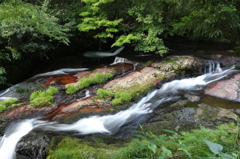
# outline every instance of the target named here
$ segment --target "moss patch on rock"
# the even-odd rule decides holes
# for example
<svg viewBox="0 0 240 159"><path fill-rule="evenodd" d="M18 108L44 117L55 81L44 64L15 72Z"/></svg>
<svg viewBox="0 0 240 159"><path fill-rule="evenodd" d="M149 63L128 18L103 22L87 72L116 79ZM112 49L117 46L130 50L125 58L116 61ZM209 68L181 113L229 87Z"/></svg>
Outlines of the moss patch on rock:
<svg viewBox="0 0 240 159"><path fill-rule="evenodd" d="M75 138L71 137L63 137L59 136L53 138L49 148L48 151L48 155L47 159L84 159L89 158L100 159L104 159L111 158L111 155L116 151L116 147L102 143L92 142L87 142L82 139Z"/></svg>
<svg viewBox="0 0 240 159"><path fill-rule="evenodd" d="M7 107L18 101L18 99L12 98L9 99L4 101L0 101L0 113L7 109Z"/></svg>

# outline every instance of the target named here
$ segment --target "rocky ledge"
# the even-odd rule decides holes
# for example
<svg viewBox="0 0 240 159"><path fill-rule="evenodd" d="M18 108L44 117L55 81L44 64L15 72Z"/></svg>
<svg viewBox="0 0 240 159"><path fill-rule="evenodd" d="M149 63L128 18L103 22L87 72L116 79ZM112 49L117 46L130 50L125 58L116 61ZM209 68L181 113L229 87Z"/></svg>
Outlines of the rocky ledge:
<svg viewBox="0 0 240 159"><path fill-rule="evenodd" d="M112 114L121 110L128 108L142 97L149 91L154 88L158 88L164 83L173 79L186 77L204 72L204 66L207 62L191 56L171 56L159 61L150 61L152 62L134 64L127 60L123 63L106 66L97 69L81 71L68 75L52 76L42 79L40 85L45 87L52 86L56 86L60 90L58 94L54 95L55 101L50 105L39 108L33 108L29 102L29 94L20 98L19 102L14 105L7 108L4 112L0 114L2 133L5 127L10 122L21 119L35 117L42 117L48 120L66 123L71 123L83 117L94 115ZM180 100L167 103L156 110L151 114L143 125L146 131L151 131L156 134L162 134L161 129L173 129L179 125L181 130L189 130L203 125L204 126L214 127L218 124L228 122L234 122L239 109L238 103L240 99L239 88L240 73L238 73L228 79L223 80L211 84L204 90L205 96L202 94L198 96L186 93L183 94ZM85 88L77 90L75 93L67 94L66 89L68 85L77 86L80 79L94 77L98 73L114 75L103 83L93 84ZM102 89L112 93L123 92L131 93L131 99L120 104L113 104L113 95L103 98L99 97L98 90ZM207 99L206 95L215 96L215 99L221 99L225 101L234 100L235 106L229 108L220 107ZM25 151L23 147L29 148L35 141L29 142L28 146L23 142L28 138L32 139L31 135L18 144L18 149L24 157ZM39 152L35 157L40 154L40 156L47 156ZM35 148L41 146L36 144ZM235 63L231 59L231 64ZM47 142L50 140L48 135ZM220 61L221 65L225 64Z"/></svg>

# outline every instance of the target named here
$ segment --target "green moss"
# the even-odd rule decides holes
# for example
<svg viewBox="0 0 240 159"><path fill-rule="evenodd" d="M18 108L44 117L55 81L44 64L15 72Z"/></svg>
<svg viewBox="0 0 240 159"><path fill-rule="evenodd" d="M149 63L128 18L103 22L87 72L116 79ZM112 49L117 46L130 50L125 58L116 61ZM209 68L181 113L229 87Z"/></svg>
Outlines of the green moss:
<svg viewBox="0 0 240 159"><path fill-rule="evenodd" d="M118 105L123 103L123 101L119 98L117 99L115 99L110 102L114 105Z"/></svg>
<svg viewBox="0 0 240 159"><path fill-rule="evenodd" d="M114 105L122 104L123 103L131 100L132 98L132 94L127 92L119 92L115 93L114 99L115 98L111 103Z"/></svg>
<svg viewBox="0 0 240 159"><path fill-rule="evenodd" d="M153 84L149 83L148 85L144 85L136 84L132 86L123 88L121 87L119 87L115 89L117 93L118 92L126 92L130 94L131 94L131 95L133 99L137 99L142 95L146 93L151 89Z"/></svg>
<svg viewBox="0 0 240 159"><path fill-rule="evenodd" d="M7 109L7 106L9 106L18 101L18 99L12 98L9 99L4 101L0 101L0 112L2 112Z"/></svg>
<svg viewBox="0 0 240 159"><path fill-rule="evenodd" d="M61 137L55 137L52 141L50 146L48 150L48 155L47 159L84 159L88 158L101 159L107 159L111 158L111 155L114 151L115 153L114 147L110 146L106 146L108 145L101 143L97 143L87 142L80 139L67 137L59 138Z"/></svg>
<svg viewBox="0 0 240 159"><path fill-rule="evenodd" d="M0 107L0 112L4 112L2 111L6 110L6 106L1 104Z"/></svg>
<svg viewBox="0 0 240 159"><path fill-rule="evenodd" d="M114 92L109 90L99 89L98 88L97 93L98 97L103 98L113 97L112 101L110 102L114 105L119 105L124 103L125 102L131 101L132 99L136 99L135 100L139 98L139 96L145 93L150 90L151 86L151 84L149 84L145 86L141 85L136 85L125 88L119 87L114 90Z"/></svg>
<svg viewBox="0 0 240 159"><path fill-rule="evenodd" d="M55 87L50 86L46 91L38 90L40 91L35 91L31 94L30 99L30 105L33 107L41 107L49 105L53 103L54 101L54 97L52 96L58 93L58 89Z"/></svg>
<svg viewBox="0 0 240 159"><path fill-rule="evenodd" d="M101 84L105 82L109 79L113 77L113 74L108 74L98 73L93 77L87 77L81 78L78 82L78 88L81 89L88 87L93 84Z"/></svg>
<svg viewBox="0 0 240 159"><path fill-rule="evenodd" d="M91 77L89 77L90 73L86 75L77 82L77 86L76 87L71 85L67 85L66 88L66 93L68 94L72 94L76 92L77 90L86 88L94 84L101 84L105 82L109 79L113 77L113 74L110 74L96 73L95 76Z"/></svg>
<svg viewBox="0 0 240 159"><path fill-rule="evenodd" d="M97 91L97 95L101 98L105 99L109 97L113 97L114 95L114 93L108 90L102 89L98 89Z"/></svg>
<svg viewBox="0 0 240 159"><path fill-rule="evenodd" d="M66 93L69 94L73 94L78 91L78 88L77 87L70 84L66 86Z"/></svg>

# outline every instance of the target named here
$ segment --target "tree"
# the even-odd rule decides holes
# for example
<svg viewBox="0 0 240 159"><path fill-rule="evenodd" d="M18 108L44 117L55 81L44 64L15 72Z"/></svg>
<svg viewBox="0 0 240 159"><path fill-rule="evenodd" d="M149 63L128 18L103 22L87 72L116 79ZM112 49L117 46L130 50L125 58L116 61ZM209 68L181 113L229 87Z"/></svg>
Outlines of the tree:
<svg viewBox="0 0 240 159"><path fill-rule="evenodd" d="M181 18L181 22L175 24L175 28L180 35L188 36L194 39L209 39L220 42L234 42L239 41L240 26L239 7L236 0L224 0L226 1L220 0L188 0L188 2L185 6L190 11L186 15Z"/></svg>
<svg viewBox="0 0 240 159"><path fill-rule="evenodd" d="M8 0L0 4L0 48L1 46L0 55L0 60L15 60L20 59L23 54L29 54L28 57L46 56L46 52L52 49L56 46L56 42L63 43L67 45L69 44L68 33L70 30L67 25L62 25L58 23L58 18L53 16L48 13L48 1L46 0L44 2L41 6L39 6L24 2L20 0ZM2 76L3 73L5 73L4 68L6 66L2 66L0 73L0 83L2 83L4 78Z"/></svg>
<svg viewBox="0 0 240 159"><path fill-rule="evenodd" d="M84 5L84 9L79 15L83 18L81 22L78 26L79 30L83 32L93 32L95 38L99 38L101 41L105 42L109 39L113 39L116 41L111 46L121 46L127 43L136 43L135 50L147 52L155 52L161 55L167 52L167 48L165 47L161 38L160 37L167 28L163 21L163 13L161 9L161 1L151 0L147 1L135 0L106 0L102 1L94 0L83 0Z"/></svg>

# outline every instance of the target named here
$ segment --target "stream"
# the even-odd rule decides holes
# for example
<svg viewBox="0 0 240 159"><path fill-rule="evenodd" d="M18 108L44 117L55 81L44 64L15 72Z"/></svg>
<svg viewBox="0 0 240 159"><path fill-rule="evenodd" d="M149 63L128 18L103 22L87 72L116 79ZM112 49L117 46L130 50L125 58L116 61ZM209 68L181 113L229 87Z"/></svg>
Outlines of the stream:
<svg viewBox="0 0 240 159"><path fill-rule="evenodd" d="M223 79L239 72L232 67L230 68L221 68L219 61L213 61L205 54L213 54L217 53L212 49L212 45L205 45L199 46L192 43L188 45L177 42L173 45L181 45L180 47L185 49L179 49L179 47L173 47L170 49L169 54L174 55L192 55L194 51L194 56L199 57L205 60L205 68L202 68L202 75L198 76L199 72L195 77L175 80L165 83L158 88L150 91L136 103L132 104L129 108L110 115L88 115L71 124L64 124L57 122L51 122L45 118L37 117L29 117L9 123L5 129L3 136L0 137L0 159L13 159L17 158L16 148L20 140L25 136L36 130L38 132L52 132L55 134L62 134L62 132L70 136L73 134L81 136L91 134L100 133L113 136L121 137L127 134L128 130L136 130L140 124L145 123L148 119L159 107L163 107L165 103L177 101L181 98L184 93L198 95L209 85L214 82ZM162 59L159 56L151 53L146 54L139 52L132 53L132 50L127 50L127 48L121 53L121 57L111 57L102 59L101 64L91 61L94 59L91 59L80 57L81 61L76 58L77 64L83 61L87 64L79 68L68 68L68 65L63 65L63 68L58 68L55 70L39 71L47 73L41 73L34 76L5 90L0 91L0 100L6 100L10 98L18 98L21 96L16 91L16 86L28 89L33 90L40 86L42 82L42 80L48 78L49 76L58 78L59 75L66 75L67 80L77 80L75 79L68 79L72 73L91 70L100 66L115 65L121 63L128 63L132 64L135 71L138 62L146 61L150 61L153 59ZM213 106L233 109L234 108L239 107L239 102L227 100L215 97L204 95L199 102L206 103L211 103ZM82 97L77 100L82 100L91 96L91 93L88 89L83 91L84 92ZM228 54L228 51L220 51L223 54ZM225 47L220 45L219 45L215 47ZM35 85L29 88L28 85ZM35 84L37 80L40 84ZM93 62L94 66L90 67ZM221 49L226 50L226 48Z"/></svg>
<svg viewBox="0 0 240 159"><path fill-rule="evenodd" d="M170 82L164 84L158 89L156 89L148 93L147 95L127 109L112 115L98 116L92 116L85 118L83 118L74 123L70 124L60 124L56 122L51 122L38 118L27 119L14 123L7 127L4 134L1 138L0 143L0 149L1 159L14 159L16 154L15 153L15 149L17 144L22 137L26 135L33 130L47 131L58 132L74 132L80 135L84 135L96 133L103 133L109 135L113 135L117 133L124 127L130 129L135 126L138 126L142 122L143 122L147 119L148 115L152 113L156 108L165 103L169 101L174 101L180 98L180 95L184 92L194 92L202 90L209 84L213 82L221 79L233 74L237 72L233 67L229 69L223 70L218 65L215 69L209 68L207 73L193 78L189 78L178 80L174 80Z"/></svg>

